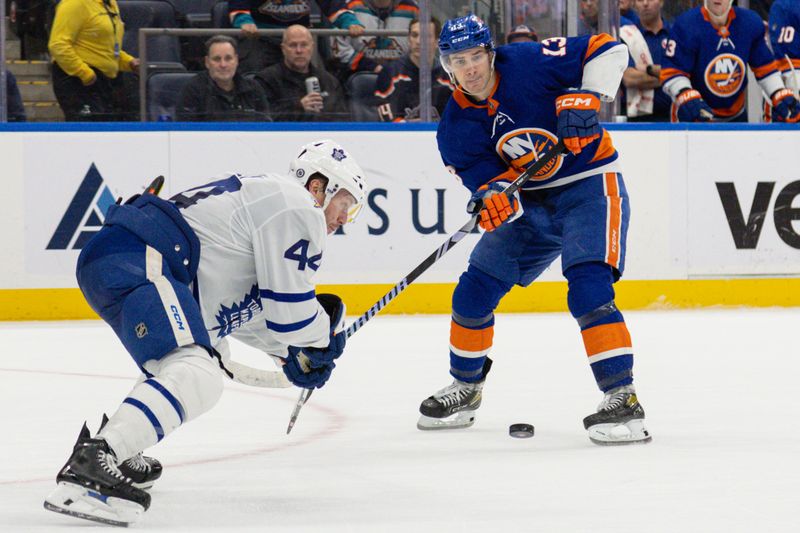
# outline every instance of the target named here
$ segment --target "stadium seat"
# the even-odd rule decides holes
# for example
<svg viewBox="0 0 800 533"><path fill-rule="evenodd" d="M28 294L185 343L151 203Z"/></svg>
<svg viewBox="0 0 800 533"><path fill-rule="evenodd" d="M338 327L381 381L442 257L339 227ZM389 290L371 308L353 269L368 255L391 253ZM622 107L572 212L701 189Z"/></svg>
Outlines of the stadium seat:
<svg viewBox="0 0 800 533"><path fill-rule="evenodd" d="M213 28L231 28L229 16L229 9L227 1L220 1L213 5L211 9L211 23Z"/></svg>
<svg viewBox="0 0 800 533"><path fill-rule="evenodd" d="M175 120L175 109L181 92L183 88L190 80L196 76L196 73L186 72L158 72L153 74L148 78L147 85L147 113L149 121L156 121Z"/></svg>
<svg viewBox="0 0 800 533"><path fill-rule="evenodd" d="M358 122L380 121L374 101L374 93L378 74L373 72L356 72L346 81L345 88L349 97L349 102L352 120Z"/></svg>
<svg viewBox="0 0 800 533"><path fill-rule="evenodd" d="M122 44L124 50L135 57L139 57L138 28L177 28L175 9L169 2L149 0L118 0L121 17L125 25L125 33ZM147 56L150 72L154 70L184 68L181 59L179 41L176 36L164 35L149 36L147 42Z"/></svg>
<svg viewBox="0 0 800 533"><path fill-rule="evenodd" d="M212 9L218 0L168 0L174 7L179 19L185 20L187 27L194 28L206 28L211 27L212 19Z"/></svg>

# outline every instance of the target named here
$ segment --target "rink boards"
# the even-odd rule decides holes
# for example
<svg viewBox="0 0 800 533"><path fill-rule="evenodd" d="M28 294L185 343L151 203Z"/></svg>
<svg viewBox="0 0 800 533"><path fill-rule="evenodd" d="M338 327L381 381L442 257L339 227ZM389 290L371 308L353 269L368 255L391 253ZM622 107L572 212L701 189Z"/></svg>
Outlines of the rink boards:
<svg viewBox="0 0 800 533"><path fill-rule="evenodd" d="M138 192L157 174L167 177L163 197L232 173L284 172L299 146L311 140L331 137L349 149L365 170L370 188L369 201L358 221L330 239L318 277L322 289L342 294L352 313L363 312L465 223L466 190L444 168L436 151L435 132L431 127L338 125L327 130L282 125L248 126L151 124L118 126L31 125L0 128L0 173L3 185L2 236L5 258L0 264L0 320L93 318L74 282L74 265L82 244L98 229L109 203ZM775 126L727 126L679 128L668 125L655 129L632 125L609 126L620 154L632 209L625 276L617 286L617 302L626 309L727 305L800 306L800 199L800 129ZM471 234L384 310L390 313L447 313L453 286L479 236ZM501 304L500 311L565 311L566 286L556 263L530 288L514 290Z"/></svg>

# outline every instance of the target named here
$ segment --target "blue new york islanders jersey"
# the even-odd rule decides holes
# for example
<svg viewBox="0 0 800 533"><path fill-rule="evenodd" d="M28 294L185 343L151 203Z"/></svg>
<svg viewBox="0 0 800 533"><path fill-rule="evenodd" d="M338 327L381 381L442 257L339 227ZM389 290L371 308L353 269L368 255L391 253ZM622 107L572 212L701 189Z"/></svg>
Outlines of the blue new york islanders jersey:
<svg viewBox="0 0 800 533"><path fill-rule="evenodd" d="M777 66L772 53L766 43L764 23L756 13L750 10L734 7L730 10L726 26L716 27L711 23L709 14L703 6L685 12L678 17L672 27L665 51L661 77L662 85L668 85L673 78L683 76L689 79L693 88L699 91L703 99L720 119L734 119L745 111L747 78L746 67L750 66L759 81L777 71Z"/></svg>
<svg viewBox="0 0 800 533"><path fill-rule="evenodd" d="M456 90L446 107L438 128L437 139L441 156L445 164L453 168L466 187L473 193L482 185L496 178L514 179L526 167L557 142L557 121L555 100L570 88L581 88L584 66L613 47L622 46L605 34L593 36L549 39L541 43L521 43L497 48L495 61L496 81L490 96L484 101L475 103L460 89ZM616 171L617 154L607 131L603 130L601 139L588 146L578 155L561 156L523 185L525 190L557 186L598 173Z"/></svg>
<svg viewBox="0 0 800 533"><path fill-rule="evenodd" d="M800 28L800 2L796 0L776 0L771 7L769 15L769 27L771 44L780 68L784 74L800 68L800 36L798 32Z"/></svg>

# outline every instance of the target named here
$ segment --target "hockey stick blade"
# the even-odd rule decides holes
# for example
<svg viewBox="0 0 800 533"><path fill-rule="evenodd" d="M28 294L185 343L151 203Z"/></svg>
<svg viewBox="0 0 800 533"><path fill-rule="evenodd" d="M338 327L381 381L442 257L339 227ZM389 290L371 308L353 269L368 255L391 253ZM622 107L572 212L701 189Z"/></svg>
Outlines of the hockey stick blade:
<svg viewBox="0 0 800 533"><path fill-rule="evenodd" d="M460 229L401 280L369 309L349 326L346 331L347 339L351 336L400 294L414 281L449 251L455 245L473 230L478 220L477 212ZM565 152L566 148L562 140L560 140L524 171L503 191L507 194L513 194L533 176L553 160ZM305 388L301 393L291 417L287 434L291 431L300 411L310 395L310 391L307 396Z"/></svg>

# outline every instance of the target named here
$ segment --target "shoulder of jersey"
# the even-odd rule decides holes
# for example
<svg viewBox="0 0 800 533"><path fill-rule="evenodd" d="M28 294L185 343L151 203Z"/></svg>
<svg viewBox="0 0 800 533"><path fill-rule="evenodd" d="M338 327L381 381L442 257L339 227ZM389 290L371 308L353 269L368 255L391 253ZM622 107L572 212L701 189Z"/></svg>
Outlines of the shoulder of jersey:
<svg viewBox="0 0 800 533"><path fill-rule="evenodd" d="M291 176L285 174L275 173L267 173L261 175L253 176L249 179L244 179L242 187L249 189L258 195L260 190L264 194L275 194L278 190L285 199L287 207L291 206L296 207L315 207L316 203L311 195Z"/></svg>

